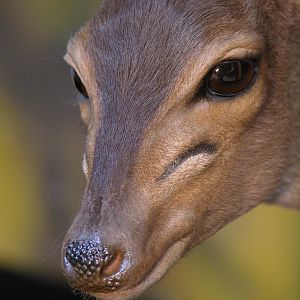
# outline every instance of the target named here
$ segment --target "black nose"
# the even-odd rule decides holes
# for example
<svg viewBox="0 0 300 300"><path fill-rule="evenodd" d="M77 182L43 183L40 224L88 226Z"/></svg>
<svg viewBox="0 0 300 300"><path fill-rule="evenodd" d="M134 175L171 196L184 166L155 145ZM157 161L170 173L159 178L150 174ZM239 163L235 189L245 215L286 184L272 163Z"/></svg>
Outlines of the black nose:
<svg viewBox="0 0 300 300"><path fill-rule="evenodd" d="M91 241L72 241L67 244L65 248L65 255L64 259L65 273L73 287L82 291L91 292L113 291L122 286L122 280L124 276L125 269L124 262L124 255L122 251L118 250L112 250L104 246L97 242Z"/></svg>

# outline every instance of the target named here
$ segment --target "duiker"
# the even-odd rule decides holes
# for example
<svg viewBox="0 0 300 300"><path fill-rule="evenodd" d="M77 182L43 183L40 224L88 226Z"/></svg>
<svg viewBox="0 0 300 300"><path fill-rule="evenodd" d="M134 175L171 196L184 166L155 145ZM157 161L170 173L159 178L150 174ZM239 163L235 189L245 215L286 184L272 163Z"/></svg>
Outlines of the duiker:
<svg viewBox="0 0 300 300"><path fill-rule="evenodd" d="M83 119L87 126L87 136L83 167L87 182L81 208L65 239L62 256L64 272L74 289L84 291L101 299L124 300L138 295L162 277L173 264L191 248L198 245L225 225L265 201L296 208L300 207L300 15L299 2L291 0L104 0L101 9L70 41L65 58L72 68L74 82L81 95L80 104Z"/></svg>

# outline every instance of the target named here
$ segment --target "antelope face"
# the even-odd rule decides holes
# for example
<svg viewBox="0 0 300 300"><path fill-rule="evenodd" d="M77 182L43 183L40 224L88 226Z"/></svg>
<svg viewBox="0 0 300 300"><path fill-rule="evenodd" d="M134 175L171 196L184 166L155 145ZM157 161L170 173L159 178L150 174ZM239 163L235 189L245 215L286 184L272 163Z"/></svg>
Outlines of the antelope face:
<svg viewBox="0 0 300 300"><path fill-rule="evenodd" d="M174 262L192 247L200 243L232 220L274 195L287 165L290 141L289 133L290 125L285 85L285 55L275 47L270 50L270 44L273 37L263 30L268 26L260 22L258 3L246 1L175 1L122 1L105 1L102 10L83 27L69 43L66 60L72 67L75 84L81 95L80 105L83 118L88 127L84 166L87 182L81 208L66 237L63 252L63 269L72 286L102 299L126 299L137 295L164 275Z"/></svg>

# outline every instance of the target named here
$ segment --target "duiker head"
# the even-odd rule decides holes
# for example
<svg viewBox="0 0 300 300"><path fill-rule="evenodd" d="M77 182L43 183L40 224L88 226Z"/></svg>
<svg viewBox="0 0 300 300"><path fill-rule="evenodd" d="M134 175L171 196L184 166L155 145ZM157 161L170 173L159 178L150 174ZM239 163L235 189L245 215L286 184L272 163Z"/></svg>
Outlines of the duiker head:
<svg viewBox="0 0 300 300"><path fill-rule="evenodd" d="M81 208L66 237L63 252L63 269L73 287L104 299L126 299L137 295L164 275L170 267L192 247L200 243L228 223L262 202L270 201L299 206L299 175L296 170L300 163L295 153L299 146L299 126L296 121L299 116L299 81L291 80L299 75L295 43L297 7L293 1L181 0L113 0L104 2L102 9L71 39L65 59L72 66L75 83L81 95L80 105L83 118L88 127L84 167L87 183Z"/></svg>

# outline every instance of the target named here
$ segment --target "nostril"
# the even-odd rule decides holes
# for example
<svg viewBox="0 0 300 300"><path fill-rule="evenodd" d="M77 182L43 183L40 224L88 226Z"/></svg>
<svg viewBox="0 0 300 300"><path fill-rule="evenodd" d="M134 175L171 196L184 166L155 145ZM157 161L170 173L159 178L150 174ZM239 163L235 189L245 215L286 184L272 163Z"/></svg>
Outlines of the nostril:
<svg viewBox="0 0 300 300"><path fill-rule="evenodd" d="M121 286L121 279L122 275L119 273L123 264L124 256L123 252L118 250L111 250L97 242L91 241L72 241L67 244L65 248L65 258L73 268L75 277L72 281L74 285L85 289L88 285L89 289L98 290L108 289L113 290ZM113 279L113 285L111 280L111 279Z"/></svg>
<svg viewBox="0 0 300 300"><path fill-rule="evenodd" d="M120 251L116 251L109 261L103 268L103 275L107 276L111 276L115 274L119 271L124 259L123 253Z"/></svg>

